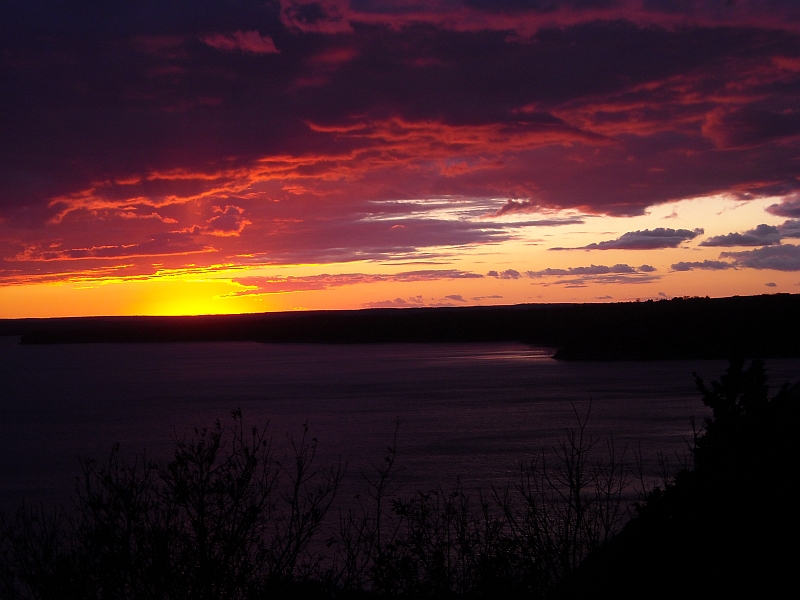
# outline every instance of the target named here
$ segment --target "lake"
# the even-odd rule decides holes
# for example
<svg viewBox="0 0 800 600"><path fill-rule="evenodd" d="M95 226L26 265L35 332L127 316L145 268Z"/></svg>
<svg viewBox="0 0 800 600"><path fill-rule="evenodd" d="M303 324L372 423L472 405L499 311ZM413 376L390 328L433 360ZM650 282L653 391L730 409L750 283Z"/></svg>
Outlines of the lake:
<svg viewBox="0 0 800 600"><path fill-rule="evenodd" d="M549 358L553 350L509 343L495 344L275 345L251 343L18 345L7 339L0 350L0 507L14 507L24 498L30 502L65 501L73 489L79 455L105 459L113 443L120 442L122 454L130 457L146 448L149 457L170 458L173 436L191 435L193 427L212 426L216 417L226 423L233 408L240 407L246 424L266 425L278 449L286 448L287 436L300 437L305 421L319 442L319 460L330 463L340 458L348 463L347 492L358 490L360 471L380 461L394 433L394 423L399 417L398 460L403 466L401 479L408 491L452 484L458 476L467 488L503 483L516 474L519 461L555 445L576 422L575 414L589 414L588 430L599 437L613 433L617 447L642 448L649 477L656 477L658 451L669 457L684 453L692 436L692 416L699 426L706 412L691 376L694 370L708 381L720 377L726 361L560 362ZM800 380L800 359L780 359L766 362L773 391L783 382Z"/></svg>

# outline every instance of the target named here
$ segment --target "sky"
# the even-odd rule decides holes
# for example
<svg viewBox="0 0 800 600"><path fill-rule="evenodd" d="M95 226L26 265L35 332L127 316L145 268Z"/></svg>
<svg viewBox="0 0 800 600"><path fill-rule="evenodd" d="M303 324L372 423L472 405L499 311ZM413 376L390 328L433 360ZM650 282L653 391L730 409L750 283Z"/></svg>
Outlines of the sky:
<svg viewBox="0 0 800 600"><path fill-rule="evenodd" d="M800 4L794 0L406 0L146 1L5 0L0 6L0 318L100 315L170 315L383 307L495 305L537 302L609 302L693 296L717 297L800 291Z"/></svg>

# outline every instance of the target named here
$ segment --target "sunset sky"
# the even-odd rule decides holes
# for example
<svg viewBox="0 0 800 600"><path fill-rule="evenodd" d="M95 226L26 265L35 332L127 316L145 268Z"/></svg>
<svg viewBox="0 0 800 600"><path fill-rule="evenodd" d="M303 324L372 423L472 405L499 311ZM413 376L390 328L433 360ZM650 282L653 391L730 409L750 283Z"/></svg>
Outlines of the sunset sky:
<svg viewBox="0 0 800 600"><path fill-rule="evenodd" d="M795 0L336 0L118 2L5 0L0 12L0 318L90 315L239 313L280 310L613 301L668 297L800 293L800 3Z"/></svg>

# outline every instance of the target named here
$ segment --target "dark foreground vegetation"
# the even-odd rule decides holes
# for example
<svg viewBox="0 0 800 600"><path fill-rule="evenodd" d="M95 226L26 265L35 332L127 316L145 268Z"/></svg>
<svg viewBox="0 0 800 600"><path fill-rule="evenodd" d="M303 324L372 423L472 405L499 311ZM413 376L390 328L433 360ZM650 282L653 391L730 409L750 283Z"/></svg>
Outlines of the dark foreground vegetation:
<svg viewBox="0 0 800 600"><path fill-rule="evenodd" d="M691 597L794 596L798 590L796 576L798 527L797 492L799 384L769 399L762 362L732 361L726 373L709 387L697 379L704 403L714 411L694 439L687 462L675 476L665 473L660 486L648 489L639 469L627 469L622 451L589 435L585 417L576 414L576 425L552 452L522 462L518 479L505 487L469 497L459 486L399 496L394 485L397 463L394 441L381 461L363 475L364 492L344 509L332 509L343 475L343 465L316 465L316 440L306 434L291 443L288 455L278 455L262 430L245 428L240 412L234 411L231 425L197 430L191 439L176 439L173 460L158 463L140 455L127 462L115 448L105 464L84 459L72 508L51 510L26 507L4 518L0 527L0 594L1 598L228 599L295 598L476 598ZM639 501L628 508L626 493L638 485Z"/></svg>
<svg viewBox="0 0 800 600"><path fill-rule="evenodd" d="M0 335L20 335L23 344L110 342L163 342L250 341L274 343L519 342L557 348L556 358L567 360L636 360L681 358L774 357L800 356L800 295L778 294L761 296L721 298L676 298L672 300L600 304L533 304L516 306L323 311L192 317L116 317L0 320Z"/></svg>

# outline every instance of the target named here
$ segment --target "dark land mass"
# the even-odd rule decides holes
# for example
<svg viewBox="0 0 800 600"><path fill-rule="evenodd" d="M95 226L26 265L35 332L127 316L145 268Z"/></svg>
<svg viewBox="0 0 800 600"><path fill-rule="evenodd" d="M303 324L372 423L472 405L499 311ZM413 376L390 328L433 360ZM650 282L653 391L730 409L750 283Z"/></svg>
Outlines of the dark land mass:
<svg viewBox="0 0 800 600"><path fill-rule="evenodd" d="M0 320L0 336L21 336L22 344L242 341L269 343L359 343L516 342L558 348L554 358L566 360L632 360L747 357L800 357L800 295L776 294L762 296L719 298L675 298L670 300L603 304L535 304L487 307L460 307L297 312L183 317L96 317Z"/></svg>

